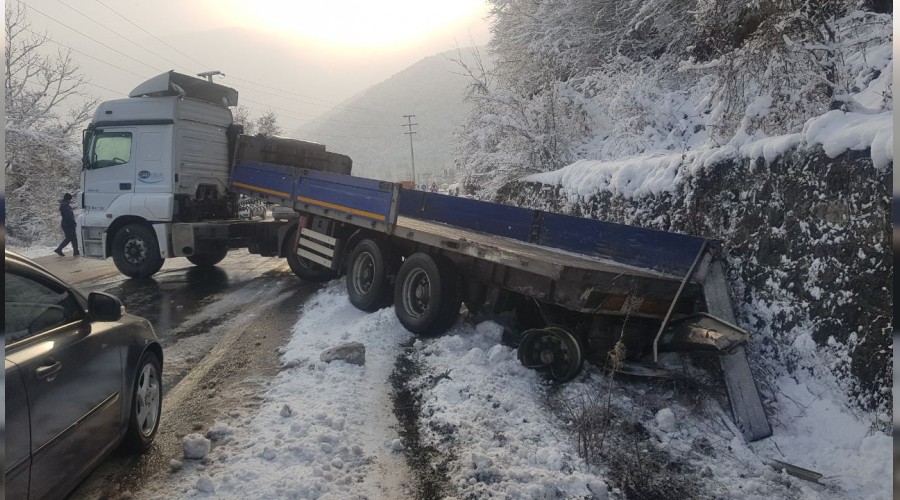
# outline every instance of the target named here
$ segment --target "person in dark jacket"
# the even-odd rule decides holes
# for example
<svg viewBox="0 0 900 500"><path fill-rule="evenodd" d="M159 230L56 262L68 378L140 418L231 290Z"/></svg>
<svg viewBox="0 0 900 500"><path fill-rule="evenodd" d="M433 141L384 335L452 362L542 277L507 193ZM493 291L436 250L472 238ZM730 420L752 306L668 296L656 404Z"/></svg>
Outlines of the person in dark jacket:
<svg viewBox="0 0 900 500"><path fill-rule="evenodd" d="M77 244L76 229L76 222L71 204L72 196L70 193L65 193L60 203L59 208L61 216L61 227L64 233L65 238L61 244L53 251L60 256L64 256L63 249L71 242L74 251L73 256L77 257L80 255Z"/></svg>

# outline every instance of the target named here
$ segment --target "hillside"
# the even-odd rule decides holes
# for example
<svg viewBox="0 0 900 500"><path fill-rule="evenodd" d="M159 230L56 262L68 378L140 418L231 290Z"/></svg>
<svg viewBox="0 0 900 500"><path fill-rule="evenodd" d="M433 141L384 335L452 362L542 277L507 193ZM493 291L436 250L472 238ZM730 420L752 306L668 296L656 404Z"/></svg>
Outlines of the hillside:
<svg viewBox="0 0 900 500"><path fill-rule="evenodd" d="M459 60L460 54L454 50L428 57L347 100L337 109L331 111L294 132L292 137L324 143L329 150L348 154L354 161L354 174L388 180L408 180L411 175L410 147L404 115L414 114L413 141L416 172L420 182L434 180L443 175L448 182L456 173L451 155L451 140L454 129L463 122L471 106L463 101L468 80L455 60ZM471 52L463 51L464 57L471 57Z"/></svg>

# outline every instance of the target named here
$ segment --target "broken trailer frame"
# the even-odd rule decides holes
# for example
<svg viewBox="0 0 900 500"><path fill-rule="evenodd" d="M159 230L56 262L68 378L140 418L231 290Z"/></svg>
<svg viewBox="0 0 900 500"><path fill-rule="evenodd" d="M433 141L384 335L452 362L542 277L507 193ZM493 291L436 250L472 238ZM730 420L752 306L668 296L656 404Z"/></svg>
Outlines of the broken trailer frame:
<svg viewBox="0 0 900 500"><path fill-rule="evenodd" d="M736 325L717 240L569 216L438 194L402 189L399 184L301 168L238 160L232 170L232 190L290 207L300 214L298 228L286 254L298 276L324 280L346 270L350 301L363 310L373 310L393 302L400 322L416 334L438 334L450 327L464 301L471 311L486 308L499 312L511 308L539 318L540 327L523 332L518 355L525 366L545 370L551 378L563 381L576 376L585 358L601 365L607 352L620 339L635 361L626 366L638 371L658 371L658 352L668 350L719 352L734 421L748 442L772 435L743 345L749 336Z"/></svg>

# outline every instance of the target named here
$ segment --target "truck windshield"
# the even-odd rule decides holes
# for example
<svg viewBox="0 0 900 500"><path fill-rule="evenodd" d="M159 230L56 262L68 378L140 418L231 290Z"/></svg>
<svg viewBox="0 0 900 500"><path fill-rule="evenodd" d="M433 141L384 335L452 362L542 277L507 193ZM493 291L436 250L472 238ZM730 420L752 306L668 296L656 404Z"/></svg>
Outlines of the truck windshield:
<svg viewBox="0 0 900 500"><path fill-rule="evenodd" d="M131 132L104 132L94 136L94 144L88 169L98 169L127 163L130 161L132 146L132 136Z"/></svg>

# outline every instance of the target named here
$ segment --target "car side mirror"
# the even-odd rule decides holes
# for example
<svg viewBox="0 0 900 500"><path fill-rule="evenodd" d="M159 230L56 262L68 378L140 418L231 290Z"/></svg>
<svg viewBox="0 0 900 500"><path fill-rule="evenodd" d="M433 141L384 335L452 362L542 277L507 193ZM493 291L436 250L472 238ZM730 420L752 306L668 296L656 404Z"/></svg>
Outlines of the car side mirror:
<svg viewBox="0 0 900 500"><path fill-rule="evenodd" d="M101 292L91 292L88 297L88 313L91 319L98 321L117 321L122 317L125 311L123 304L118 298L112 295Z"/></svg>

